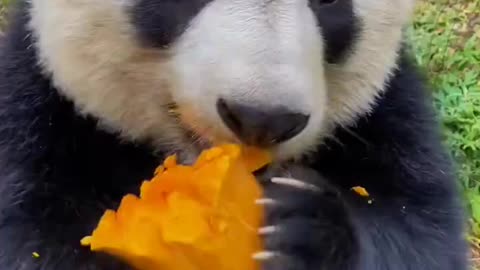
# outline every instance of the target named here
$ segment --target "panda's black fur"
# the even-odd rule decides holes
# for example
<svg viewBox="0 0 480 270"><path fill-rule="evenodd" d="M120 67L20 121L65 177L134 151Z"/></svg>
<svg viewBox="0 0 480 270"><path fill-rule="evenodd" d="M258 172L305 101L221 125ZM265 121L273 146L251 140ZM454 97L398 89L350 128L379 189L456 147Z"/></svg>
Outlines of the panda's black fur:
<svg viewBox="0 0 480 270"><path fill-rule="evenodd" d="M359 119L355 125L348 128L339 128L297 171L293 168L293 177L314 183L322 192L301 191L273 184L266 185L266 193L272 198L281 198L285 208L269 210L269 219L274 224L279 221L286 225L279 233L267 236L267 246L286 255L264 260L264 269L287 270L424 270L466 270L466 255L463 237L463 218L455 184L451 163L442 146L429 94L415 68L406 56L402 56L397 70L389 82L387 91L379 99L372 113ZM67 269L128 270L109 257L93 254L79 246L79 239L91 232L104 209L115 208L123 195L136 192L141 181L149 178L166 153L152 154L147 145L122 141L114 134L99 130L96 118L79 116L71 103L61 96L37 64L38 60L27 27L28 15L22 5L2 43L0 62L0 270ZM373 200L369 202L350 191L352 186L363 186L369 191ZM32 258L32 252L38 252L41 258ZM305 170L309 167L322 175Z"/></svg>

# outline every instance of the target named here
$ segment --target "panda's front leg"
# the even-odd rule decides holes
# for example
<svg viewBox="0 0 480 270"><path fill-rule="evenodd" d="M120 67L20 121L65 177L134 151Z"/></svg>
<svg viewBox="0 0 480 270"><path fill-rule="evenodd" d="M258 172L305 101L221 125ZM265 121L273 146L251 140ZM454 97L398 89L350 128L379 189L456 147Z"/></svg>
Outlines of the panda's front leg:
<svg viewBox="0 0 480 270"><path fill-rule="evenodd" d="M354 235L354 230L349 219L345 205L336 189L313 170L301 167L291 167L281 172L273 175L261 177L264 188L264 198L256 202L264 205L266 210L266 226L261 228L259 232L265 240L265 250L253 255L255 259L261 261L263 270L301 270L324 269L350 269L355 259L357 247Z"/></svg>

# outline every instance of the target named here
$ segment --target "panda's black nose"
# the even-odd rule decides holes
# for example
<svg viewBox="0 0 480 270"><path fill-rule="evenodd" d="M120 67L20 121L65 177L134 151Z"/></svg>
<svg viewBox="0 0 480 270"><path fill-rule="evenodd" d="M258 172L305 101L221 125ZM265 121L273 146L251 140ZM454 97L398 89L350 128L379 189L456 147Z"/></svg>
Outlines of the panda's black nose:
<svg viewBox="0 0 480 270"><path fill-rule="evenodd" d="M257 107L236 103L230 103L223 99L217 100L217 109L220 116L224 122L242 142L250 145L263 146L271 146L288 140L299 134L307 125L309 119L309 115L293 112L283 108L274 108L264 109Z"/></svg>

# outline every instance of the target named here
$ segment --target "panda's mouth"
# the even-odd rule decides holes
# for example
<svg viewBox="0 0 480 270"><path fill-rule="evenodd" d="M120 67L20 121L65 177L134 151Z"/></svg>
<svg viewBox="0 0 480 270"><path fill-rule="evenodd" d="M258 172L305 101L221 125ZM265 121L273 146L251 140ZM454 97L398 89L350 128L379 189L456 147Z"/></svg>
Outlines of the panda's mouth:
<svg viewBox="0 0 480 270"><path fill-rule="evenodd" d="M202 116L202 114L192 109L192 106L183 106L177 103L170 103L168 111L170 116L181 132L183 144L179 148L175 148L179 155L186 157L181 161L189 162L193 162L202 151L218 145L231 143L259 147L270 151L274 153L275 159L290 159L288 148L281 148L285 146L281 144L254 144L243 141L235 136L225 131L224 127L219 127L206 120Z"/></svg>
<svg viewBox="0 0 480 270"><path fill-rule="evenodd" d="M180 127L185 141L189 144L190 148L193 148L197 152L210 148L215 145L223 143L241 143L235 139L222 135L222 133L208 125L194 112L187 109L187 106L180 106L176 103L170 103L168 106L168 110L169 114Z"/></svg>
<svg viewBox="0 0 480 270"><path fill-rule="evenodd" d="M176 154L180 163L188 165L192 165L198 157L202 151L210 148L221 143L232 143L243 144L236 140L215 142L203 136L196 131L187 124L186 124L181 121L178 122L182 125L182 128L184 135L189 141L189 146L191 146L181 150ZM272 163L274 164L269 164L261 168L254 172L254 175L260 179L270 176L268 174L274 171L280 167L282 163Z"/></svg>
<svg viewBox="0 0 480 270"><path fill-rule="evenodd" d="M249 143L241 140L241 139L230 133L226 132L223 126L219 127L202 117L202 114L197 111L191 106L175 103L170 103L168 111L170 116L181 133L183 142L181 148L176 147L175 152L176 150L180 158L183 155L182 162L193 162L202 151L218 145L231 143L259 147L271 151L274 155L275 159L282 160L287 160L297 155L295 154L290 154L284 144L263 144Z"/></svg>
<svg viewBox="0 0 480 270"><path fill-rule="evenodd" d="M197 132L185 124L182 124L182 128L187 141L191 142L195 149L198 149L199 151L204 150L210 148L214 145L213 141L201 135Z"/></svg>

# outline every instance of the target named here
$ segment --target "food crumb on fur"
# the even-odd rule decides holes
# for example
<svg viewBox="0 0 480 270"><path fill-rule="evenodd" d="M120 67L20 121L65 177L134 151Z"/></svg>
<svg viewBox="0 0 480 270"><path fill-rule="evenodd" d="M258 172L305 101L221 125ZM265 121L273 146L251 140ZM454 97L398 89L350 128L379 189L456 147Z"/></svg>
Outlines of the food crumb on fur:
<svg viewBox="0 0 480 270"><path fill-rule="evenodd" d="M357 187L352 187L352 190L358 194L359 195L363 197L369 197L370 195L366 189L360 186L355 186ZM369 202L370 203L371 199Z"/></svg>

